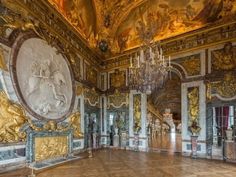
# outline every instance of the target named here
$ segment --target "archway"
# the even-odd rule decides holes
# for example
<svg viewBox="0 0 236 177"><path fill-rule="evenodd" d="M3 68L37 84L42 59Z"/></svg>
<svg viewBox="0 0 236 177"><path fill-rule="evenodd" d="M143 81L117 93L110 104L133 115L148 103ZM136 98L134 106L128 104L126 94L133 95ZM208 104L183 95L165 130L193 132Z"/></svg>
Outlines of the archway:
<svg viewBox="0 0 236 177"><path fill-rule="evenodd" d="M154 149L167 151L174 152L181 152L182 147L181 130L182 129L181 122L181 81L180 76L172 72L171 75L166 82L163 88L155 90L148 98L148 116L147 116L149 135L149 148Z"/></svg>

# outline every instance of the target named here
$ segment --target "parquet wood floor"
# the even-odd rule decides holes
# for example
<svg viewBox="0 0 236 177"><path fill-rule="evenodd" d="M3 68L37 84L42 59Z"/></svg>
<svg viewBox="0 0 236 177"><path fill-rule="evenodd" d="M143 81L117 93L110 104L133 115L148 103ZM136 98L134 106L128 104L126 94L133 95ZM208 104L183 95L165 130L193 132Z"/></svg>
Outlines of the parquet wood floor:
<svg viewBox="0 0 236 177"><path fill-rule="evenodd" d="M181 134L179 133L164 133L166 134L156 135L150 138L149 147L154 149L165 150L173 152L181 152L182 148L182 141Z"/></svg>
<svg viewBox="0 0 236 177"><path fill-rule="evenodd" d="M236 177L236 164L231 164L218 161L199 159L192 159L188 157L183 157L179 155L171 155L164 153L160 153L148 152L150 153L118 150L112 150L106 149L104 150L96 151L93 158L88 158L75 161L50 169L41 172L36 174L36 177ZM31 171L24 169L19 170L3 174L0 175L2 177L26 177Z"/></svg>

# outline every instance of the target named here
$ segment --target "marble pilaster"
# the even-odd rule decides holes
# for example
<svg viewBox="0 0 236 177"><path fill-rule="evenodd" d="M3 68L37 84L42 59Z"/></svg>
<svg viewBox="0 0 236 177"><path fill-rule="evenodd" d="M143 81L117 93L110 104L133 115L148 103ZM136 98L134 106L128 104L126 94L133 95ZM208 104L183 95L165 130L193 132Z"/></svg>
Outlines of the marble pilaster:
<svg viewBox="0 0 236 177"><path fill-rule="evenodd" d="M134 129L133 131L134 123L134 116L133 111L134 111L133 107L134 105L133 103L134 99L133 99L135 94L141 94L141 131L139 132L139 136L138 149L141 151L146 151L148 147L147 141L146 128L146 124L147 106L147 98L146 94L144 94L133 90L130 92L129 99L129 146L132 150L133 149L135 145L134 134Z"/></svg>

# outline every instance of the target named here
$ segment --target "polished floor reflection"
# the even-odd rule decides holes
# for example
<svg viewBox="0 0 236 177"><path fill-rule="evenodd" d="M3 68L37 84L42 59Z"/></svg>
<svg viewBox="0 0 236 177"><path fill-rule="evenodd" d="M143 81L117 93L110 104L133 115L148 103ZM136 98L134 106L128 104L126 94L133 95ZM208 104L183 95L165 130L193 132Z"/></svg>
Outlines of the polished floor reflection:
<svg viewBox="0 0 236 177"><path fill-rule="evenodd" d="M149 138L149 147L155 150L155 149L160 150L172 152L181 152L182 146L182 144L181 133L171 133L167 132L165 133L159 134L155 134L155 135Z"/></svg>
<svg viewBox="0 0 236 177"><path fill-rule="evenodd" d="M191 158L174 155L169 155L166 153L159 153L149 152L149 153L106 149L107 150L103 150L95 152L93 158L88 158L79 160L60 166L37 173L35 177L236 177L236 164L228 164L221 161L214 161L199 159L191 159ZM26 169L22 169L17 171L16 171L5 174L0 175L2 177L25 177L30 174L30 171Z"/></svg>

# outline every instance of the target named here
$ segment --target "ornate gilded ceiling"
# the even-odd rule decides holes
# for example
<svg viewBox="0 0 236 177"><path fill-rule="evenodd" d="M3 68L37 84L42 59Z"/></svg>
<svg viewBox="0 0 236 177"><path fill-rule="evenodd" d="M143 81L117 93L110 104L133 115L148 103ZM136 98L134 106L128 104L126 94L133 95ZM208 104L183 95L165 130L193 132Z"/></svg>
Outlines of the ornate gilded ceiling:
<svg viewBox="0 0 236 177"><path fill-rule="evenodd" d="M139 46L145 42L156 41L168 38L214 24L229 21L235 19L236 9L236 4L235 0L73 0L69 1L65 0L49 0L47 1L73 26L87 42L88 46L106 57L108 57Z"/></svg>

